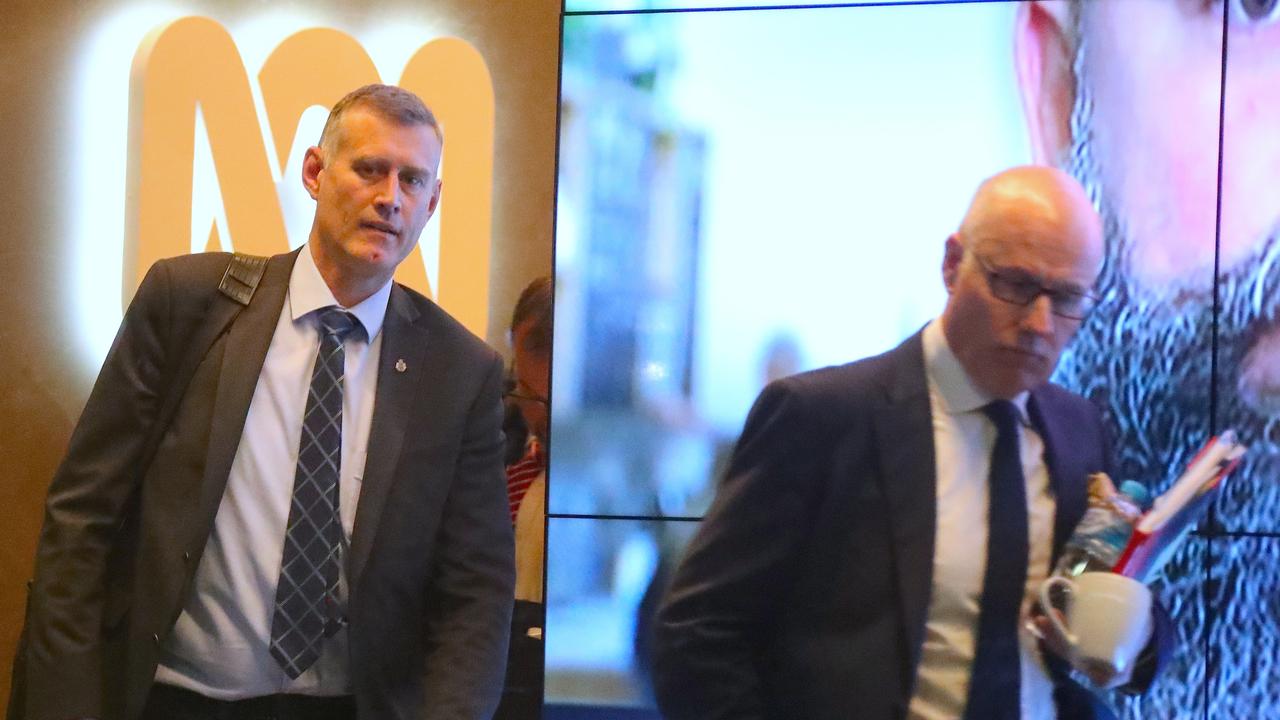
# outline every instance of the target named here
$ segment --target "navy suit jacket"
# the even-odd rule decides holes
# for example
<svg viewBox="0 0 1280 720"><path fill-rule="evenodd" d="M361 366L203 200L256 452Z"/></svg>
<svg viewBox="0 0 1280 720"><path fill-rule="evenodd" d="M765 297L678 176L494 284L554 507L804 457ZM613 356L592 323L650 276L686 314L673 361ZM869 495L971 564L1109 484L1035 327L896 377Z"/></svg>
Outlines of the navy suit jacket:
<svg viewBox="0 0 1280 720"><path fill-rule="evenodd" d="M243 310L216 290L230 256L219 252L162 260L151 269L132 302L49 490L29 606L23 666L17 668L10 718L131 720L139 715L155 673L159 647L181 613L219 505L255 386L287 292L295 252L270 258L255 296ZM514 583L513 538L507 510L502 454L501 360L494 352L425 297L395 284L388 301L364 474L347 561L350 676L360 716L381 719L488 718L498 701L503 676ZM188 345L235 316L200 358L149 464L144 443Z"/></svg>
<svg viewBox="0 0 1280 720"><path fill-rule="evenodd" d="M655 683L659 704L668 720L746 720L770 718L892 719L904 717L912 695L929 604L935 541L936 493L934 442L920 333L878 357L785 378L766 387L750 413L727 474L670 587L658 620ZM1046 461L1057 506L1053 543L1055 557L1086 509L1086 477L1107 467L1107 444L1098 411L1085 399L1049 384L1031 391L1027 409L1044 440ZM1092 717L1103 711L1081 687L1063 679L1056 694L1061 718Z"/></svg>

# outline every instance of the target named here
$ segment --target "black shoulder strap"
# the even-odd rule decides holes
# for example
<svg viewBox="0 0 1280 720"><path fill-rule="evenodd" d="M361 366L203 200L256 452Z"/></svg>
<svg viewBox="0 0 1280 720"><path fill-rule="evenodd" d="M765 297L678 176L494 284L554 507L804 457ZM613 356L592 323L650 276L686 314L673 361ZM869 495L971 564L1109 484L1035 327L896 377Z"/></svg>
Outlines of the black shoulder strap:
<svg viewBox="0 0 1280 720"><path fill-rule="evenodd" d="M219 285L219 290L225 295L243 306L248 305L265 271L267 258L236 253L232 258Z"/></svg>
<svg viewBox="0 0 1280 720"><path fill-rule="evenodd" d="M160 442L198 366L215 342L226 330L242 309L249 304L265 272L267 258L236 253L231 259L218 287L220 294L234 302L228 302L217 296L210 302L204 319L187 340L185 350L164 385L159 410L149 431L138 466L140 473L150 466Z"/></svg>

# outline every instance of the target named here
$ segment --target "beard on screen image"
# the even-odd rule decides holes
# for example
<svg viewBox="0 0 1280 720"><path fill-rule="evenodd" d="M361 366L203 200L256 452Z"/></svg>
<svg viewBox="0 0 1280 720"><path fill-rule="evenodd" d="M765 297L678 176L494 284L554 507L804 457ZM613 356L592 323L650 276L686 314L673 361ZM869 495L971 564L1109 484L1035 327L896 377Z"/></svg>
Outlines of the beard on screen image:
<svg viewBox="0 0 1280 720"><path fill-rule="evenodd" d="M1102 409L1112 431L1116 480L1137 479L1159 494L1177 477L1214 430L1234 428L1251 449L1226 483L1215 507L1214 522L1228 530L1273 530L1280 513L1280 359L1280 331L1280 230L1272 190L1236 161L1229 135L1236 130L1235 150L1257 154L1248 162L1266 162L1268 147L1249 143L1267 119L1265 111L1226 116L1227 150L1223 167L1222 248L1215 309L1213 266L1196 254L1215 241L1211 234L1184 221L1216 203L1216 185L1152 170L1153 163L1133 160L1163 149L1176 167L1192 155L1200 163L1216 161L1216 136L1206 140L1183 128L1182 147L1127 146L1152 135L1133 127L1114 133L1118 112L1100 112L1095 85L1108 80L1086 61L1090 42L1082 38L1075 49L1074 74L1078 80L1071 118L1071 144L1063 166L1082 182L1104 219L1106 261L1095 291L1101 299L1064 353L1054 379L1093 400ZM1231 540L1187 539L1155 585L1175 621L1179 651L1145 699L1115 699L1124 717L1199 716L1207 701L1216 717L1261 717L1276 708L1276 682L1261 639L1278 637L1280 614L1273 598L1280 581L1279 542L1244 544ZM1204 207L1188 209L1169 200L1202 196ZM1169 112L1167 123L1185 123L1188 113ZM1114 146L1105 142L1115 135L1126 139ZM1216 403L1216 424L1211 421L1211 403Z"/></svg>
<svg viewBox="0 0 1280 720"><path fill-rule="evenodd" d="M1109 191L1110 159L1096 154L1094 127L1097 119L1086 75L1082 71L1072 118L1073 142L1067 168L1085 187L1103 215L1108 254L1096 290L1101 299L1062 358L1055 378L1103 406L1114 433L1117 479L1138 479L1158 492L1167 488L1206 440L1211 429L1210 412L1215 370L1217 375L1217 430L1233 427L1251 450L1225 487L1218 505L1218 522L1239 530L1252 518L1274 518L1280 510L1280 485L1273 480L1280 469L1280 395L1258 390L1264 383L1240 381L1247 354L1267 352L1267 347L1255 347L1264 331L1272 328L1280 315L1280 240L1275 225L1256 241L1245 258L1221 270L1218 281L1217 364L1213 363L1214 301L1211 271L1200 271L1156 285L1143 282L1135 271L1131 219ZM1076 64L1082 70L1086 43L1081 43ZM1271 349L1280 375L1280 345Z"/></svg>

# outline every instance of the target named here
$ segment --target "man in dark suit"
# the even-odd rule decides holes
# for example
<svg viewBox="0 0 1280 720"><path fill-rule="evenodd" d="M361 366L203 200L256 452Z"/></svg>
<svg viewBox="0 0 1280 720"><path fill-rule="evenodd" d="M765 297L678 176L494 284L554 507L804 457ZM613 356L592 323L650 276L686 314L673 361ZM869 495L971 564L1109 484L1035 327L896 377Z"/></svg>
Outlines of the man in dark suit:
<svg viewBox="0 0 1280 720"><path fill-rule="evenodd" d="M429 300L391 281L394 270L413 248L440 198L441 129L420 99L400 88L367 85L335 104L318 146L307 151L302 181L318 205L308 243L294 253L229 267L227 254L192 255L156 263L137 292L49 491L28 615L21 703L11 703L11 715L35 720L168 718L488 718L500 694L513 592L513 543L502 470L501 358ZM163 423L152 451L146 440L157 422ZM171 418L157 421L174 392Z"/></svg>
<svg viewBox="0 0 1280 720"><path fill-rule="evenodd" d="M1088 293L1101 267L1101 225L1083 191L1069 176L1048 168L1014 168L987 181L978 191L959 231L947 239L941 274L950 297L940 319L881 356L786 378L765 388L748 418L728 472L667 593L657 629L656 692L668 720L783 718L970 718L977 719L1093 717L1107 711L1066 678L1062 663L1045 650L1026 623L1045 635L1052 626L1032 613L1032 598L1086 507L1086 475L1106 467L1107 444L1098 413L1087 401L1047 382L1060 353L1093 302ZM1102 685L1149 685L1155 663L1145 660L1131 677L1095 676ZM1048 633L1046 645L1063 652L1062 638Z"/></svg>

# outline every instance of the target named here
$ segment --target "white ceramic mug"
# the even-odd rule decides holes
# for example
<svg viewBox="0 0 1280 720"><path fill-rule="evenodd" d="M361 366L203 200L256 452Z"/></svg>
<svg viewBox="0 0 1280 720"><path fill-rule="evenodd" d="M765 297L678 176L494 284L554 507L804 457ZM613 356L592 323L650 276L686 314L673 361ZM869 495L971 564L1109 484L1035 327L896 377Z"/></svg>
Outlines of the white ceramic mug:
<svg viewBox="0 0 1280 720"><path fill-rule="evenodd" d="M1074 664L1088 666L1117 675L1127 672L1149 639L1152 631L1151 609L1152 597L1149 589L1138 581L1112 572L1084 572L1073 580L1059 576L1049 577L1040 588L1041 603L1047 609L1055 607L1050 601L1050 590L1059 585L1067 590L1068 604L1066 609L1067 625L1061 623L1056 613L1047 611L1046 615L1072 648Z"/></svg>

